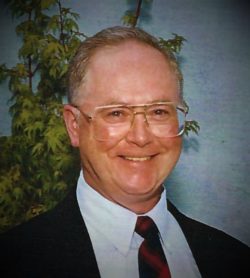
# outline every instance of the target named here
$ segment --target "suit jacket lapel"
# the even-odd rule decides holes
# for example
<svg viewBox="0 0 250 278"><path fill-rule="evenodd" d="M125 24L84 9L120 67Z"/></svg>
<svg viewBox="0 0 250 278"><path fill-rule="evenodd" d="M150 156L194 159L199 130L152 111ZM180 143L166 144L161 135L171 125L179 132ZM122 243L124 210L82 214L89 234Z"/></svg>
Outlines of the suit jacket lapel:
<svg viewBox="0 0 250 278"><path fill-rule="evenodd" d="M82 217L78 203L76 197L76 191L74 187L70 193L60 205L56 209L51 212L55 213L58 220L58 226L60 223L64 223L64 226L59 229L62 229L61 238L60 237L60 233L58 240L67 242L64 246L66 250L62 251L68 254L67 269L74 269L76 273L82 273L84 277L94 277L96 278L100 276L92 244L85 224ZM52 219L56 219L53 216Z"/></svg>

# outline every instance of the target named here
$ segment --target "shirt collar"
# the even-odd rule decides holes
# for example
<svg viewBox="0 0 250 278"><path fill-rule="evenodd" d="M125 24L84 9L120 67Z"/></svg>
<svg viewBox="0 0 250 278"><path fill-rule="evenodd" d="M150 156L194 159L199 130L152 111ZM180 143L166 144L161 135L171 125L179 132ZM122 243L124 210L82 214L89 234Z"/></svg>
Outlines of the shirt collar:
<svg viewBox="0 0 250 278"><path fill-rule="evenodd" d="M94 230L102 235L122 253L126 255L129 251L137 219L137 214L119 205L108 200L87 184L84 179L82 171L81 172L78 180L77 189L77 198L81 213L86 223L87 227ZM155 222L160 232L166 231L166 219L167 211L166 206L165 189L160 200L153 209L145 214L151 217Z"/></svg>
<svg viewBox="0 0 250 278"><path fill-rule="evenodd" d="M159 231L161 237L168 233L169 226L170 222L170 218L172 217L170 213L167 209L167 204L166 191L164 187L164 190L158 203L148 212L145 215L149 216L155 223Z"/></svg>

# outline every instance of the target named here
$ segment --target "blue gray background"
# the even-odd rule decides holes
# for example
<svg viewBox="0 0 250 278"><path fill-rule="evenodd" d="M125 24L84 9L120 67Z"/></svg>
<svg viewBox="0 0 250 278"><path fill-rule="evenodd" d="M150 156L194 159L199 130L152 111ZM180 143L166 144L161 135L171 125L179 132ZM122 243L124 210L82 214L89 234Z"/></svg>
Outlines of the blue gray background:
<svg viewBox="0 0 250 278"><path fill-rule="evenodd" d="M139 26L158 37L170 38L173 32L183 36L187 39L180 56L184 80L184 91L185 97L190 107L190 117L199 121L201 128L199 136L191 135L185 139L183 153L177 167L166 182L169 196L179 209L187 215L220 229L250 245L250 199L249 178L250 166L250 146L249 142L250 128L249 122L250 116L250 97L249 90L250 68L250 25L249 6L245 0L154 0L151 6L147 7L146 11L150 13L150 18L144 18L139 22ZM103 28L115 25L122 25L121 17L129 7L125 0L110 0L72 1L63 0L64 4L80 14L79 29L87 35L91 35ZM5 62L9 67L17 63L17 51L21 43L15 34L16 22L11 20L11 15L1 4L0 17L0 63ZM7 101L10 96L6 83L0 87L0 135L10 135L10 119Z"/></svg>

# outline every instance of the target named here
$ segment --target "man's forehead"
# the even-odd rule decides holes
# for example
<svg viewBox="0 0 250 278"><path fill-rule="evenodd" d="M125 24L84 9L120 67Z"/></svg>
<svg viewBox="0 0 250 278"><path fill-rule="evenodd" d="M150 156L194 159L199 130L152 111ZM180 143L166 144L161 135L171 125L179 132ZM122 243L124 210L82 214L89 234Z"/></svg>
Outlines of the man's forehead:
<svg viewBox="0 0 250 278"><path fill-rule="evenodd" d="M84 101L93 100L97 101L97 104L104 105L114 104L124 102L128 104L145 103L150 103L160 99L166 101L173 99L172 95L179 95L178 84L177 78L163 54L159 50L140 42L130 40L115 46L109 46L102 48L95 53L90 61L86 72L85 79L80 88L80 91L84 92L85 97ZM171 98L167 95L171 91Z"/></svg>
<svg viewBox="0 0 250 278"><path fill-rule="evenodd" d="M127 40L114 45L108 45L97 49L90 59L89 67L90 65L95 63L98 59L98 63L100 67L100 59L105 63L111 64L109 63L113 60L122 62L135 63L147 58L152 57L160 59L165 63L170 63L167 60L166 56L157 49L148 44L132 39Z"/></svg>

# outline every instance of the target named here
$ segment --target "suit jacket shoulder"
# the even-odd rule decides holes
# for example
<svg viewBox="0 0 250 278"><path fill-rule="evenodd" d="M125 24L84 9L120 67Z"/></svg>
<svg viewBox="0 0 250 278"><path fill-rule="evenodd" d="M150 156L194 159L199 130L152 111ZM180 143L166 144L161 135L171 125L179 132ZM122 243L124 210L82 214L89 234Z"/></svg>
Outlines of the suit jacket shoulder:
<svg viewBox="0 0 250 278"><path fill-rule="evenodd" d="M72 191L61 204L52 210L36 217L25 223L1 235L0 240L1 273L5 273L5 277L84 277L93 278L100 277L92 245L85 225L83 220L76 200L75 191Z"/></svg>
<svg viewBox="0 0 250 278"><path fill-rule="evenodd" d="M240 277L240 273L245 273L249 271L250 248L236 239L221 231L200 222L194 220L186 216L179 211L177 209L172 203L168 201L168 208L176 219L182 229L190 247L199 269L203 277L221 277L219 278L228 277Z"/></svg>

